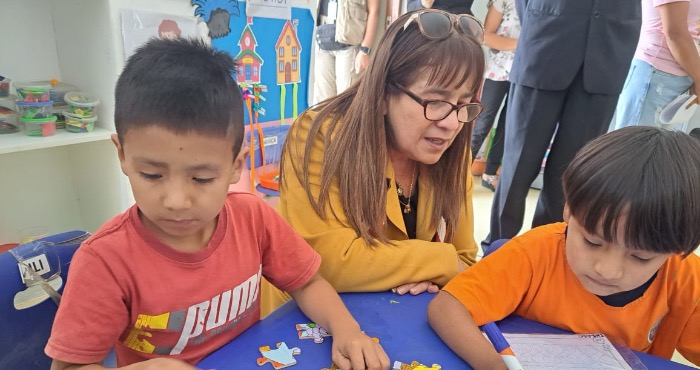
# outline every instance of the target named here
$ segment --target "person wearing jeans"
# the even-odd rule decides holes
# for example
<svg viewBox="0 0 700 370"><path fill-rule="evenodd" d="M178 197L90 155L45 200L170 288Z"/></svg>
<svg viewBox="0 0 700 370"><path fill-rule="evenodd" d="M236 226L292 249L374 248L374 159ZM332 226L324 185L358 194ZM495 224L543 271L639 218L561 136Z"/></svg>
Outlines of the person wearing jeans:
<svg viewBox="0 0 700 370"><path fill-rule="evenodd" d="M661 125L659 118L660 111L677 97L690 89L692 93L697 94L696 87L700 79L700 57L697 46L700 39L700 0L643 0L642 25L640 40L616 109L615 129L635 125Z"/></svg>

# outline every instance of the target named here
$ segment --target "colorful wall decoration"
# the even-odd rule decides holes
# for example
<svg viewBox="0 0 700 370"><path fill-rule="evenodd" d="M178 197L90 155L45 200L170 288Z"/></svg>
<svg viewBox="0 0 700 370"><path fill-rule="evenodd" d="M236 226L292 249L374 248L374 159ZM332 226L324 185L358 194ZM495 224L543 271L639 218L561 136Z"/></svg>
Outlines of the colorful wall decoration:
<svg viewBox="0 0 700 370"><path fill-rule="evenodd" d="M251 5L243 1L231 0L192 0L195 10L195 15L207 23L213 47L226 51L238 59L240 64L237 79L242 89L249 111L246 117L246 123L277 124L289 123L302 111L308 107L310 61L313 36L315 2L306 0L282 0L291 10L291 18L285 19L277 18L281 13L270 12L268 17L259 16L262 12L257 4L254 17L246 16L246 6Z"/></svg>

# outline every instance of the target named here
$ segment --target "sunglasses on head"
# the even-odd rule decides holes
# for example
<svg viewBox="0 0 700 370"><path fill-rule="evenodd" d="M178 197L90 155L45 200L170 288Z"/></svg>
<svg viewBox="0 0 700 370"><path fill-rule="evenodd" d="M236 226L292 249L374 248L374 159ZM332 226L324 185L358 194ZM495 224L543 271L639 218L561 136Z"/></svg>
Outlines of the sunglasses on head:
<svg viewBox="0 0 700 370"><path fill-rule="evenodd" d="M404 25L403 30L406 30L411 23L416 21L422 35L431 40L440 40L447 39L454 29L467 36L475 39L482 45L484 41L484 29L482 23L477 19L472 16L465 14L459 14L457 15L438 10L424 10L413 13L409 18Z"/></svg>

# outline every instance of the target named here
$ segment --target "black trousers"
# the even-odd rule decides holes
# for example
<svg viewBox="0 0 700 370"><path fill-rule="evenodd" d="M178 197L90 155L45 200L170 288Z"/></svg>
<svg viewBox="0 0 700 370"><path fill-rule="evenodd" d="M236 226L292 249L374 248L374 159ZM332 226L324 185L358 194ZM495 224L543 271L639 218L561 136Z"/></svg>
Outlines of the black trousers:
<svg viewBox="0 0 700 370"><path fill-rule="evenodd" d="M471 144L472 158L475 158L479 150L492 128L497 115L498 117L498 123L494 137L491 143L491 148L488 153L486 167L484 173L490 175L494 175L501 164L504 147L504 135L506 123L507 102L501 107L503 100L507 98L510 86L510 81L496 81L489 79L485 79L481 97L481 102L484 106L484 110L479 116L476 122L472 133Z"/></svg>
<svg viewBox="0 0 700 370"><path fill-rule="evenodd" d="M494 195L491 214L490 233L482 243L482 248L487 249L491 242L504 238L512 238L518 234L523 224L526 197L530 186L539 173L544 155L556 130L551 149L544 170L543 187L540 194L531 227L562 221L564 204L561 177L565 169L578 150L589 141L607 131L615 110L619 95L591 94L584 90L581 70L569 87L561 91L541 90L517 84L512 84L509 92L504 154L499 182Z"/></svg>

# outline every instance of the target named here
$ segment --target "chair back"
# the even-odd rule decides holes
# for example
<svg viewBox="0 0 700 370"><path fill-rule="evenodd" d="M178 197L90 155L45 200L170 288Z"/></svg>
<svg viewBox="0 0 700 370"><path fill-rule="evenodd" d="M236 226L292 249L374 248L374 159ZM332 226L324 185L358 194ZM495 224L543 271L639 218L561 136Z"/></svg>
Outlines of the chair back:
<svg viewBox="0 0 700 370"><path fill-rule="evenodd" d="M48 340L62 290L66 281L71 259L82 241L91 235L85 231L75 230L45 237L28 243L22 244L0 254L0 369L45 370L50 367L51 359L44 354L44 348Z"/></svg>
<svg viewBox="0 0 700 370"><path fill-rule="evenodd" d="M496 251L499 248L510 240L511 239L499 239L493 242L492 242L488 249L484 251L483 255L483 259L484 258Z"/></svg>
<svg viewBox="0 0 700 370"><path fill-rule="evenodd" d="M246 140L249 147L249 157L246 163L247 169L251 170L251 187L269 195L278 195L279 185L279 164L282 150L290 125L278 125L250 131L246 133Z"/></svg>

